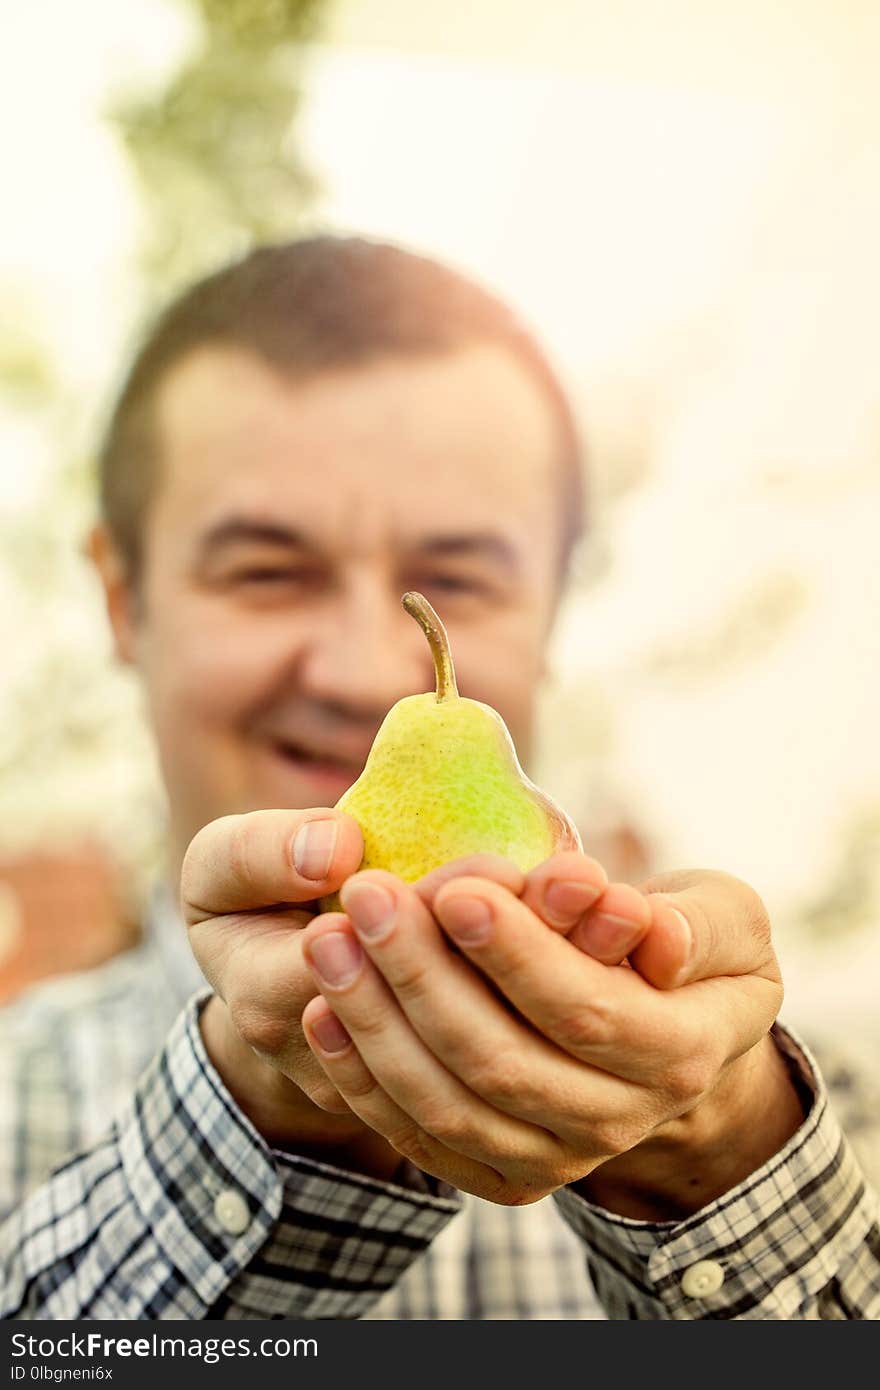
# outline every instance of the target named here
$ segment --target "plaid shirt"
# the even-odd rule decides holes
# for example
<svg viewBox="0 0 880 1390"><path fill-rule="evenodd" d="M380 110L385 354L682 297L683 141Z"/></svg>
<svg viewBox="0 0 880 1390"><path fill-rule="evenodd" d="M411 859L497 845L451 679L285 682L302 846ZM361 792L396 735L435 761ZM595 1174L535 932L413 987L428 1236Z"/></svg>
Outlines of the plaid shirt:
<svg viewBox="0 0 880 1390"><path fill-rule="evenodd" d="M204 1052L198 1025L199 1002L207 996L179 926L166 910L143 945L93 972L43 983L0 1015L0 1205L10 1213L0 1231L0 1317L28 1319L339 1319L799 1319L880 1318L880 1242L876 1200L864 1182L808 1056L780 1029L776 1039L815 1096L809 1116L783 1150L744 1183L684 1222L650 1223L621 1218L594 1207L570 1188L526 1208L503 1208L461 1194L410 1167L394 1185L344 1172L315 1161L271 1150L238 1110Z"/></svg>

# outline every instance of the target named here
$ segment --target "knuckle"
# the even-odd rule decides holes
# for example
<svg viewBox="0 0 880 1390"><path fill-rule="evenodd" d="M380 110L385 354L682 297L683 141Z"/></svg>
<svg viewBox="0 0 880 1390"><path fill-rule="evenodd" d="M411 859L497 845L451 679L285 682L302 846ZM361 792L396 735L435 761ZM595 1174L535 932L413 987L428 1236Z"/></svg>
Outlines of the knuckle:
<svg viewBox="0 0 880 1390"><path fill-rule="evenodd" d="M594 1120L589 1127L591 1148L604 1159L621 1155L629 1151L642 1136L642 1133L633 1133L633 1125L617 1117L603 1116Z"/></svg>
<svg viewBox="0 0 880 1390"><path fill-rule="evenodd" d="M243 1041L256 1052L272 1058L279 1057L291 1040L292 1031L289 1018L276 1014L250 1002L237 1001L232 999L228 1006L232 1022Z"/></svg>
<svg viewBox="0 0 880 1390"><path fill-rule="evenodd" d="M325 1081L314 1083L310 1088L305 1088L310 1100L319 1108L327 1112L339 1114L350 1113L350 1107L331 1083Z"/></svg>
<svg viewBox="0 0 880 1390"><path fill-rule="evenodd" d="M411 1001L419 1000L425 995L428 985L428 972L424 962L412 957L394 961L393 970L390 963L386 967L388 980L398 997Z"/></svg>
<svg viewBox="0 0 880 1390"><path fill-rule="evenodd" d="M672 1102L679 1108L691 1106L703 1098L710 1088L717 1075L717 1067L711 1058L706 1055L695 1054L680 1060L667 1070L664 1089Z"/></svg>
<svg viewBox="0 0 880 1390"><path fill-rule="evenodd" d="M455 1105L442 1105L435 1103L422 1109L418 1117L418 1126L422 1132L449 1146L454 1146L460 1143L467 1143L471 1136L471 1126L462 1116L460 1108Z"/></svg>
<svg viewBox="0 0 880 1390"><path fill-rule="evenodd" d="M417 1168L426 1168L432 1161L435 1151L434 1142L420 1125L413 1122L408 1122L387 1133L386 1137L392 1148L410 1160Z"/></svg>
<svg viewBox="0 0 880 1390"><path fill-rule="evenodd" d="M349 1096L355 1101L363 1103L376 1095L381 1090L372 1073L362 1064L349 1074L346 1074L343 1085L347 1096Z"/></svg>
<svg viewBox="0 0 880 1390"><path fill-rule="evenodd" d="M499 980L513 980L527 976L534 968L534 950L528 942L508 938L502 941L503 950L498 951L493 961L492 972Z"/></svg>
<svg viewBox="0 0 880 1390"><path fill-rule="evenodd" d="M553 1034L563 1047L574 1052L589 1051L604 1047L613 1041L618 1029L617 1011L609 999L596 995L575 1012L561 1015L553 1025Z"/></svg>
<svg viewBox="0 0 880 1390"><path fill-rule="evenodd" d="M468 1077L468 1084L476 1093L490 1100L503 1103L521 1098L528 1082L521 1063L511 1055L505 1054L488 1059Z"/></svg>
<svg viewBox="0 0 880 1390"><path fill-rule="evenodd" d="M348 1027L356 1026L357 1034L367 1045L374 1041L385 1043L388 1026L387 1019L382 1010L366 1008L359 1011Z"/></svg>

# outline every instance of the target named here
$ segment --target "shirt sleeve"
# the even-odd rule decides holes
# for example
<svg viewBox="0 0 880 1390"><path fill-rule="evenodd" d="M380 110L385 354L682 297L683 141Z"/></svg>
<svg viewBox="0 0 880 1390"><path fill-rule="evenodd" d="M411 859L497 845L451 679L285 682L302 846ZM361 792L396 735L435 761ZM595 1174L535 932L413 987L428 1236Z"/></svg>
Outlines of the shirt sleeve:
<svg viewBox="0 0 880 1390"><path fill-rule="evenodd" d="M460 1202L453 1190L403 1166L397 1184L381 1183L297 1156L273 1153L235 1105L204 1051L197 1018L207 994L196 995L174 1026L165 1047L142 1077L133 1097L103 1141L65 1164L10 1216L0 1230L0 1317L10 1319L359 1318L399 1277L457 1211Z"/></svg>
<svg viewBox="0 0 880 1390"><path fill-rule="evenodd" d="M649 1223L618 1216L588 1202L570 1187L555 1195L562 1215L587 1246L587 1263L600 1300L611 1319L702 1319L807 1320L880 1318L880 1235L877 1197L867 1185L832 1109L821 1077L807 1050L787 1031L776 1026L773 1037L793 1071L814 1098L805 1122L777 1155L740 1185L682 1222Z"/></svg>

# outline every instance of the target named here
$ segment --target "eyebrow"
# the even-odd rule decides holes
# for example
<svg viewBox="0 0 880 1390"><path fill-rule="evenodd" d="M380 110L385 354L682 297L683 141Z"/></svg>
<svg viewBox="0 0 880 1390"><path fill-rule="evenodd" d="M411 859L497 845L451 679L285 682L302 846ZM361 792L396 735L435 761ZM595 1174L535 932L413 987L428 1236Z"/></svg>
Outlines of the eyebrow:
<svg viewBox="0 0 880 1390"><path fill-rule="evenodd" d="M203 558L213 552L234 544L249 543L269 544L290 549L310 549L310 543L304 532L279 523L249 520L242 518L230 518L219 522L210 528L201 539L198 546L199 554Z"/></svg>
<svg viewBox="0 0 880 1390"><path fill-rule="evenodd" d="M423 537L416 543L414 550L427 556L440 558L471 557L485 557L498 561L507 569L514 572L519 569L519 556L513 545L505 538L493 532L456 535L440 535Z"/></svg>
<svg viewBox="0 0 880 1390"><path fill-rule="evenodd" d="M201 559L227 547L239 544L261 544L300 550L315 550L314 545L303 530L275 522L232 517L218 522L207 531L199 543L198 552ZM466 534L440 534L421 537L412 545L412 553L430 558L489 558L515 574L520 568L519 557L515 548L507 539L492 531Z"/></svg>

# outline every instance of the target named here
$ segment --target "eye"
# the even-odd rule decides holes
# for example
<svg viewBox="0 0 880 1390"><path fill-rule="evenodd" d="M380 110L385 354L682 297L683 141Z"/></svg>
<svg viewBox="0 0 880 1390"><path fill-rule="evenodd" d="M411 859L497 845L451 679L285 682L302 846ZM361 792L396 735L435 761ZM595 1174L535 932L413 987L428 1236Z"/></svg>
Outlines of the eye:
<svg viewBox="0 0 880 1390"><path fill-rule="evenodd" d="M422 588L450 594L478 594L484 592L485 586L476 577L463 575L447 574L437 574L423 577L420 582Z"/></svg>
<svg viewBox="0 0 880 1390"><path fill-rule="evenodd" d="M237 582L259 584L276 582L295 581L299 576L289 570L269 568L256 568L240 572L235 578Z"/></svg>
<svg viewBox="0 0 880 1390"><path fill-rule="evenodd" d="M276 584L300 585L308 582L315 577L311 572L305 570L274 566L254 566L236 572L231 577L233 583L258 586Z"/></svg>
<svg viewBox="0 0 880 1390"><path fill-rule="evenodd" d="M317 591L321 583L321 572L306 568L275 564L251 564L232 571L221 583L225 591L243 603L252 605L285 604L306 600Z"/></svg>

